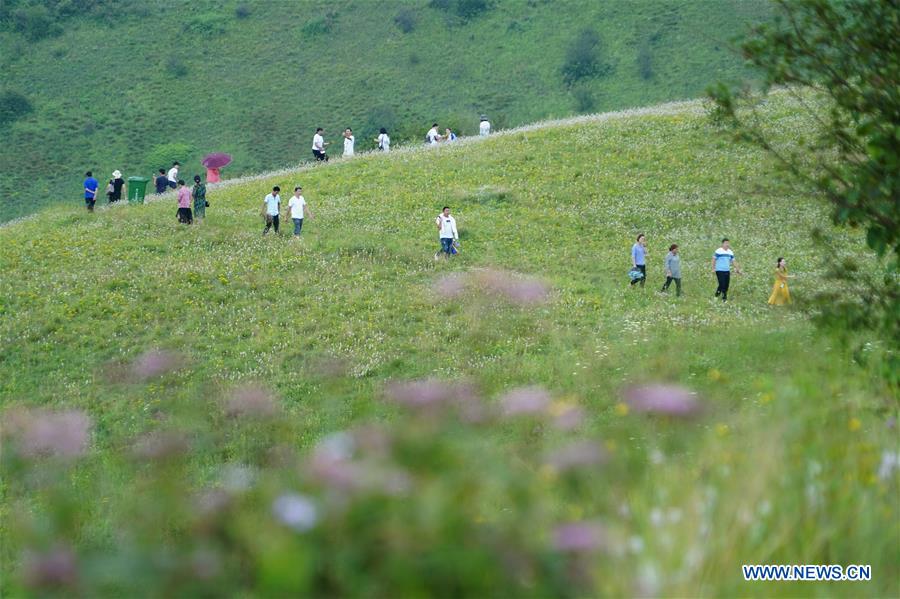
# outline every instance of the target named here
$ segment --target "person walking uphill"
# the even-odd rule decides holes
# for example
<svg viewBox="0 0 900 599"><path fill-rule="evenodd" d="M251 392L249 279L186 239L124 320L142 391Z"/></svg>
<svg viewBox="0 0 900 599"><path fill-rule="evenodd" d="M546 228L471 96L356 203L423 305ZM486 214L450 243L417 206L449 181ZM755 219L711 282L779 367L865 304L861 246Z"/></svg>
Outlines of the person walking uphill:
<svg viewBox="0 0 900 599"><path fill-rule="evenodd" d="M723 302L727 302L727 295L730 285L730 277L732 266L737 274L741 273L739 266L735 260L733 251L730 248L730 242L728 238L723 238L721 247L714 252L712 262L718 285L715 294L716 297L721 297Z"/></svg>
<svg viewBox="0 0 900 599"><path fill-rule="evenodd" d="M647 254L646 243L646 238L644 234L638 234L636 241L632 248L631 254L633 269L641 272L642 276L631 281L631 286L639 283L641 287L644 287L646 280L646 258Z"/></svg>
<svg viewBox="0 0 900 599"><path fill-rule="evenodd" d="M192 191L194 212L194 217L199 220L205 219L205 209L207 205L206 196L206 185L202 183L200 175L194 175L194 186Z"/></svg>
<svg viewBox="0 0 900 599"><path fill-rule="evenodd" d="M435 222L439 233L439 237L441 245L441 251L449 256L453 254L453 243L459 239L455 219L450 214L450 207L444 206L441 214L437 217Z"/></svg>
<svg viewBox="0 0 900 599"><path fill-rule="evenodd" d="M294 226L294 236L299 237L301 233L305 214L305 212L309 212L309 217L313 219L314 215L308 207L305 199L302 195L302 186L296 186L294 190L294 194L290 199L287 206L290 210L291 216Z"/></svg>
<svg viewBox="0 0 900 599"><path fill-rule="evenodd" d="M193 220L191 209L191 190L186 185L184 180L181 179L177 181L178 187L177 191L178 205L178 209L177 216L179 223L186 224L192 224Z"/></svg>
<svg viewBox="0 0 900 599"><path fill-rule="evenodd" d="M264 228L263 235L267 234L270 228L274 227L275 234L279 233L280 197L280 187L275 186L270 194L265 197L263 207L263 214L266 223Z"/></svg>
<svg viewBox="0 0 900 599"><path fill-rule="evenodd" d="M787 274L786 261L783 257L778 257L775 272L775 280L772 292L768 300L768 305L784 305L793 303L788 286L789 275Z"/></svg>
<svg viewBox="0 0 900 599"><path fill-rule="evenodd" d="M672 244L664 260L666 276L666 280L661 289L662 292L667 292L671 283L674 281L676 285L676 296L681 297L681 279L680 258L677 244Z"/></svg>
<svg viewBox="0 0 900 599"><path fill-rule="evenodd" d="M92 176L92 171L87 171L85 174L85 179L83 184L84 190L84 198L87 210L93 212L97 194L99 187L99 183L97 179Z"/></svg>

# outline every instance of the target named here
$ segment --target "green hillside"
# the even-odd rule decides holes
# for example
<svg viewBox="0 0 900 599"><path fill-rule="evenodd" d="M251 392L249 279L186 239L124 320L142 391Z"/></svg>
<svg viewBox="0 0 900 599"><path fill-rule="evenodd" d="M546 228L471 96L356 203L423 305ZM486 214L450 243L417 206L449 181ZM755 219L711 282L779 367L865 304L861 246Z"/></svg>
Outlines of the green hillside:
<svg viewBox="0 0 900 599"><path fill-rule="evenodd" d="M815 330L801 309L767 307L776 256L787 256L799 307L823 282L808 230L827 221L823 207L779 184L768 157L732 143L710 124L698 102L519 129L446 147L402 151L278 173L212 189L206 223L178 226L172 196L139 206L117 206L90 214L77 206L46 209L35 219L0 228L0 395L8 415L3 490L3 596L28 593L43 581L33 557L54 547L77 554L78 588L83 595L189 594L426 596L454 595L889 596L898 582L896 434L885 422L897 415L896 398L835 341ZM526 399L546 388L557 416L578 405L587 419L572 432L526 416L477 424L409 415L391 402L390 382L429 379L472 384L486 409L514 403L503 394L524 386ZM296 457L333 433L373 422L395 435L389 464L400 469L397 496L322 487ZM17 459L14 406L82 409L93 422L90 451L71 466ZM743 564L871 564L871 582L744 583L739 566ZM287 190L300 183L315 214L300 239L262 234L261 199L274 183ZM694 420L643 415L622 388L656 382L682 385L704 406ZM281 525L277 499L287 488L318 498L323 520L301 535ZM714 300L710 256L724 234L730 237L745 275L735 277L729 304ZM539 466L545 451L578 439L597 439L607 455L604 466ZM450 261L435 261L434 216L446 202L458 218L463 252ZM788 144L809 126L783 96L764 107L772 129ZM663 255L671 242L681 246L685 297L659 295ZM629 249L638 231L649 235L648 288L628 288ZM557 524L574 521L607 530L600 550L585 542L562 549ZM194 494L212 487L231 497L224 511L194 510ZM859 237L838 230L834 260L866 251ZM223 415L267 410L268 396L285 416L269 423ZM357 429L371 455L382 455L369 429ZM251 483L233 482L233 465L255 473ZM184 446L164 435L173 430L191 440Z"/></svg>
<svg viewBox="0 0 900 599"><path fill-rule="evenodd" d="M421 141L433 118L466 134L474 132L480 112L487 112L496 127L509 127L543 119L697 97L711 81L745 76L728 42L748 25L769 15L769 5L761 0L640 0L625 2L522 0L483 2L479 0L390 1L376 0L246 2L199 0L116 1L98 0L58 1L8 0L0 5L0 92L3 96L0 160L6 174L0 182L0 221L26 214L49 202L78 202L82 174L89 168L107 178L114 169L145 176L177 157L193 175L206 151L230 151L235 158L229 177L308 161L313 128L323 126L333 142L346 125L355 128L360 149L370 149L378 127L387 127L396 141Z"/></svg>

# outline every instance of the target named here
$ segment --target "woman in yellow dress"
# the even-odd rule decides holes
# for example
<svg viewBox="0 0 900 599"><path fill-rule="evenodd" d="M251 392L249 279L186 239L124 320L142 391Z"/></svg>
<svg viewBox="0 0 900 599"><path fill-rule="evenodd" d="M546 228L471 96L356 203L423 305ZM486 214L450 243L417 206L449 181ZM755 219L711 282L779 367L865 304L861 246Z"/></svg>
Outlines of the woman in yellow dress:
<svg viewBox="0 0 900 599"><path fill-rule="evenodd" d="M768 305L784 305L792 303L788 285L788 276L786 268L786 260L782 257L778 257L775 273L775 280L771 296L768 301Z"/></svg>

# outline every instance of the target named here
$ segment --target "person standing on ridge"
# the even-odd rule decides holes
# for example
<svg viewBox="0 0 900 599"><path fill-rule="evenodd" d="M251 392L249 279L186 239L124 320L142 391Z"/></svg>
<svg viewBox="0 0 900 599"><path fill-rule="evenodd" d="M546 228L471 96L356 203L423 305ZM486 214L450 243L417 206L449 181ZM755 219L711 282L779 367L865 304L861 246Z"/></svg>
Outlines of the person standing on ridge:
<svg viewBox="0 0 900 599"><path fill-rule="evenodd" d="M670 285L674 280L676 286L676 297L681 297L681 275L679 249L677 244L672 244L664 260L666 276L666 280L661 289L662 292L667 292Z"/></svg>
<svg viewBox="0 0 900 599"><path fill-rule="evenodd" d="M274 186L271 193L266 195L263 205L263 214L266 223L263 233L264 237L268 233L269 229L273 227L276 234L279 233L280 197L280 186Z"/></svg>
<svg viewBox="0 0 900 599"><path fill-rule="evenodd" d="M109 203L117 202L121 200L125 186L125 182L120 171L116 170L112 174L113 178L112 183L113 188L112 193L109 197Z"/></svg>
<svg viewBox="0 0 900 599"><path fill-rule="evenodd" d="M450 207L444 206L440 215L436 218L435 222L438 230L441 247L441 251L448 256L453 255L453 248L454 244L459 238L455 220L450 213Z"/></svg>
<svg viewBox="0 0 900 599"><path fill-rule="evenodd" d="M328 161L328 157L324 150L330 143L324 141L323 133L324 133L323 128L319 127L316 130L313 140L312 150L315 161Z"/></svg>
<svg viewBox="0 0 900 599"><path fill-rule="evenodd" d="M648 252L646 248L646 238L644 234L639 234L632 248L631 253L633 269L641 272L643 276L632 280L630 285L634 285L638 282L643 289L646 281L646 256Z"/></svg>
<svg viewBox="0 0 900 599"><path fill-rule="evenodd" d="M481 115L480 119L479 128L479 136L488 136L491 131L491 124L488 119L486 115Z"/></svg>
<svg viewBox="0 0 900 599"><path fill-rule="evenodd" d="M378 136L375 140L378 145L378 150L385 152L390 152L390 138L388 135L386 128L382 127Z"/></svg>
<svg viewBox="0 0 900 599"><path fill-rule="evenodd" d="M343 133L344 141L343 156L346 157L353 156L354 154L355 138L352 132L352 128L347 127Z"/></svg>
<svg viewBox="0 0 900 599"><path fill-rule="evenodd" d="M99 183L97 179L92 176L92 171L87 171L85 174L85 179L83 184L84 190L84 198L87 210L93 212L97 194L99 187Z"/></svg>
<svg viewBox="0 0 900 599"><path fill-rule="evenodd" d="M186 185L184 180L180 179L177 183L178 187L177 191L178 207L177 216L179 223L186 224L192 224L193 220L191 209L191 190Z"/></svg>
<svg viewBox="0 0 900 599"><path fill-rule="evenodd" d="M742 274L739 266L735 260L734 254L730 247L730 242L728 238L723 238L721 247L715 251L712 260L713 269L717 278L717 288L715 293L715 297L721 297L723 302L727 302L727 295L730 284L730 277L732 266L737 274Z"/></svg>
<svg viewBox="0 0 900 599"><path fill-rule="evenodd" d="M177 186L180 163L175 161L172 166L168 171L167 176L168 186L173 189Z"/></svg>
<svg viewBox="0 0 900 599"><path fill-rule="evenodd" d="M164 168L160 168L157 174L154 179L155 189L157 195L165 193L169 187L168 183L168 179Z"/></svg>
<svg viewBox="0 0 900 599"><path fill-rule="evenodd" d="M309 212L309 217L313 219L314 215L308 207L305 199L302 194L302 186L296 186L294 190L294 195L289 199L288 206L294 226L294 236L299 237L301 233L304 219L305 212Z"/></svg>
<svg viewBox="0 0 900 599"><path fill-rule="evenodd" d="M205 209L207 205L206 196L206 185L202 183L200 175L194 175L194 186L192 191L194 212L194 216L198 221L202 221L205 217Z"/></svg>

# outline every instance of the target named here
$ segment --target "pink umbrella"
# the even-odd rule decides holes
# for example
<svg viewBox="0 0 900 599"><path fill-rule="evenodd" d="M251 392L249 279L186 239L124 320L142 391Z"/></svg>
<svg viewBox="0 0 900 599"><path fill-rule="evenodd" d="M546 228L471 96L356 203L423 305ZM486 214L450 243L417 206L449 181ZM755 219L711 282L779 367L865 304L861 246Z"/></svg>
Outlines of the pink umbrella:
<svg viewBox="0 0 900 599"><path fill-rule="evenodd" d="M219 182L220 178L219 173L220 168L228 165L233 160L230 154L218 152L209 154L202 160L202 164L207 168L207 183L214 183Z"/></svg>

